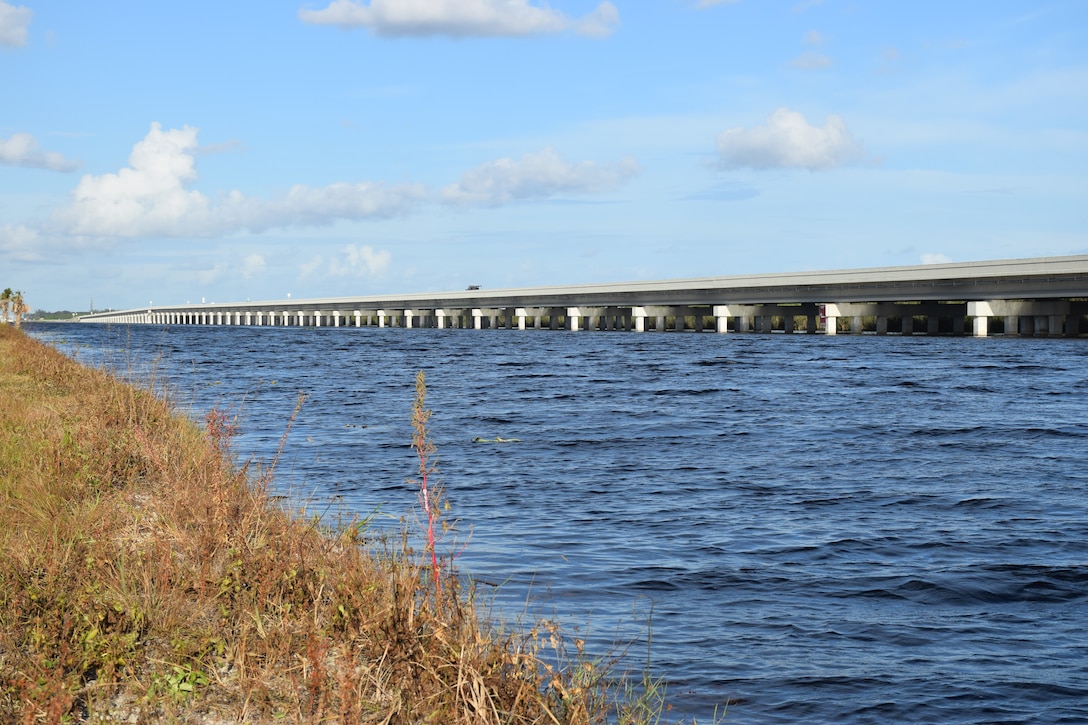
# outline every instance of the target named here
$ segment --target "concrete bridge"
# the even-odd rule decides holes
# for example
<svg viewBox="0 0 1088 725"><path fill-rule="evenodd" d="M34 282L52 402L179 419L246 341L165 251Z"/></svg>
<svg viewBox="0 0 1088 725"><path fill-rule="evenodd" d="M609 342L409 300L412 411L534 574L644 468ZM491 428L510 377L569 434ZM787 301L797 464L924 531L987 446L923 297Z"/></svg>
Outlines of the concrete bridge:
<svg viewBox="0 0 1088 725"><path fill-rule="evenodd" d="M443 329L534 329L660 331L773 332L910 334L1079 336L1088 333L1088 255L847 270L698 278L694 279L489 290L253 302L171 305L91 314L81 319L86 323L237 326L424 327Z"/></svg>

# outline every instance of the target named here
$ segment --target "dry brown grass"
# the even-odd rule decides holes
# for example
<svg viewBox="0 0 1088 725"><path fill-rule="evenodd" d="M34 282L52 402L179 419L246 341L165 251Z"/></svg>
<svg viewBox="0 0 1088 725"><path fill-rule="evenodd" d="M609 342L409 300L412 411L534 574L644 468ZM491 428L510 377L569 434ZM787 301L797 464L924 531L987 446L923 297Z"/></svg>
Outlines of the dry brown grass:
<svg viewBox="0 0 1088 725"><path fill-rule="evenodd" d="M545 623L521 634L482 623L470 595L459 590L457 575L447 570L437 592L427 564L404 545L368 545L356 526L329 533L301 514L289 514L269 501L260 472L239 470L222 454L222 418L206 431L174 412L160 397L83 366L5 326L0 326L0 722L107 722L568 723L602 722L618 713L599 667L577 655L566 661L563 637Z"/></svg>

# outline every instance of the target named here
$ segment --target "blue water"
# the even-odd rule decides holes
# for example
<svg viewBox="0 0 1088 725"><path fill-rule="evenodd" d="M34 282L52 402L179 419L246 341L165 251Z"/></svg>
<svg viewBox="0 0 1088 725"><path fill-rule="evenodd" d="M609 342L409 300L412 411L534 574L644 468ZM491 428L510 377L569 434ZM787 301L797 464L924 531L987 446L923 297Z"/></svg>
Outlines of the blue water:
<svg viewBox="0 0 1088 725"><path fill-rule="evenodd" d="M1088 340L406 330L42 325L31 331L82 359L168 380L193 416L217 403L241 409L238 455L271 459L301 390L309 396L288 438L276 485L323 507L377 515L374 527L393 526L416 504L409 420L415 371L425 369L441 475L457 526L458 569L475 579L511 621L525 612L555 617L602 656L628 643L626 662L639 667L649 653L652 670L667 680L671 720L706 721L728 701L727 723L1088 722ZM472 442L498 436L520 440L506 445Z"/></svg>

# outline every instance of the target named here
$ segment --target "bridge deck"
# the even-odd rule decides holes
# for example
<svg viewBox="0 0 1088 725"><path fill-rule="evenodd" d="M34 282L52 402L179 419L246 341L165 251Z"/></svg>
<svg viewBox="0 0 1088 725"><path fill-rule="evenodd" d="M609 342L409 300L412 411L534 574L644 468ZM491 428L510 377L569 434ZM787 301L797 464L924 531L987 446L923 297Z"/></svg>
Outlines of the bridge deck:
<svg viewBox="0 0 1088 725"><path fill-rule="evenodd" d="M803 330L861 331L867 323L882 333L888 318L899 318L900 331L913 331L903 318L951 318L954 333L962 329L966 319L1001 318L1007 333L1079 334L1088 290L1088 255L1074 256L828 271L710 277L689 279L450 292L164 306L92 314L82 319L88 322L179 324L275 324L340 326L342 318L358 326L378 320L379 326L484 327L515 327L524 328L529 317L533 327L561 325L568 329L686 329L704 329L698 318L717 318L713 330L793 329L793 322L765 318L807 317ZM940 323L925 322L928 333L941 332ZM975 334L987 334L986 322L973 328ZM1019 318L1032 319L1031 330L1024 330ZM850 327L836 321L849 317ZM836 320L834 327L826 325L828 317Z"/></svg>

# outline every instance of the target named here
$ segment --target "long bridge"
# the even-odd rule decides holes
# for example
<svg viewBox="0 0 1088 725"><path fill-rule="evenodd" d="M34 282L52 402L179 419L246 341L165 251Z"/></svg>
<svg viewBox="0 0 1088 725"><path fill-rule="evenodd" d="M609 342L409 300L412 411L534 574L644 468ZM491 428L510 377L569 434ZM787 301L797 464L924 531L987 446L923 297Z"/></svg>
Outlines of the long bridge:
<svg viewBox="0 0 1088 725"><path fill-rule="evenodd" d="M843 270L711 277L672 280L487 290L472 288L463 291L248 302L171 305L96 313L82 317L82 322L156 325L384 327L455 329L536 329L653 331L798 332L833 334L1021 335L1074 337L1088 333L1088 255Z"/></svg>

